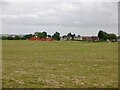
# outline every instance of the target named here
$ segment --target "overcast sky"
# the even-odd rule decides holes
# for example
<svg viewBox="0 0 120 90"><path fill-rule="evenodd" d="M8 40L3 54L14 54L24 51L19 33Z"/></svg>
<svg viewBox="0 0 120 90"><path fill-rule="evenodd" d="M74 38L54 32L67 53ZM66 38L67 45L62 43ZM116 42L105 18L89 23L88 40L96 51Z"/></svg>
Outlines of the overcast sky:
<svg viewBox="0 0 120 90"><path fill-rule="evenodd" d="M38 1L31 0L26 2L25 1L20 2L16 0L12 0L12 2L11 2L7 0L3 0L0 4L1 6L2 4L2 16L1 14L2 22L2 33L5 34L24 34L33 33L36 31L45 31L52 35L54 32L58 31L62 34L61 35L67 34L68 32L75 33L76 35L80 34L81 35L97 35L97 34L100 29L105 31L109 33L113 33L118 34L118 3L116 2L102 2L104 1L98 2L77 2L79 1L73 2L73 0L67 1L66 2L64 1L59 2L58 0L53 0L50 2L47 1L47 0L43 2L42 0ZM112 0L110 1L114 1L116 0Z"/></svg>

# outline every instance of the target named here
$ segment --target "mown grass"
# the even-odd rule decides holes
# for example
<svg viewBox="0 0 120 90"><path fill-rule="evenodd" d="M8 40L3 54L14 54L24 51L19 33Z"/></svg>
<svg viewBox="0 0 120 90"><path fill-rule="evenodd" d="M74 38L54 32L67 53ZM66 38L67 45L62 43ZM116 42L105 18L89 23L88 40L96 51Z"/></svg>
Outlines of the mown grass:
<svg viewBox="0 0 120 90"><path fill-rule="evenodd" d="M3 41L2 53L3 57L3 88L13 88L11 87L18 88L90 88L88 87L93 88L93 87L100 88L111 88L118 87L118 47L117 43L99 42L100 43L86 42L46 42L26 41L9 41L5 40L7 41Z"/></svg>

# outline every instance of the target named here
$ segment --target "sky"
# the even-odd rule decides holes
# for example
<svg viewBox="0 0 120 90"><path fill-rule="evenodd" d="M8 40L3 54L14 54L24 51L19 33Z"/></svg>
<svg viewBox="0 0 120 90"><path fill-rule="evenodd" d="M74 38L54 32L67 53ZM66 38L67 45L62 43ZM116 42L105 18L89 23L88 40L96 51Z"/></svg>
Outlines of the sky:
<svg viewBox="0 0 120 90"><path fill-rule="evenodd" d="M48 34L53 35L53 33L57 31L60 32L61 35L65 35L70 32L75 34L77 35L96 36L98 33L100 29L109 33L113 33L118 34L118 4L117 0L106 0L106 2L102 0L98 0L97 2L94 0L84 0L85 1L81 0L60 0L38 0L23 0L2 0L2 1L0 4L0 6L3 8L0 10L2 13L1 15L0 13L0 17L2 20L2 32L0 33L7 34L28 34L32 33L32 34L37 31L39 32L46 31ZM0 23L1 25L1 21Z"/></svg>

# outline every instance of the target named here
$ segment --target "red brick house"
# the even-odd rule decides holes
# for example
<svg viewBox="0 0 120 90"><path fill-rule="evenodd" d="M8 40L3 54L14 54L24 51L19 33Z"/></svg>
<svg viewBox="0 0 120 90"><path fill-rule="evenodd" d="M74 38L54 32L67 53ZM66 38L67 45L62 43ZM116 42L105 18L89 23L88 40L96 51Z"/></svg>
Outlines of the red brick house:
<svg viewBox="0 0 120 90"><path fill-rule="evenodd" d="M46 38L42 38L35 36L31 38L28 40L35 41L52 41L54 40L50 37Z"/></svg>

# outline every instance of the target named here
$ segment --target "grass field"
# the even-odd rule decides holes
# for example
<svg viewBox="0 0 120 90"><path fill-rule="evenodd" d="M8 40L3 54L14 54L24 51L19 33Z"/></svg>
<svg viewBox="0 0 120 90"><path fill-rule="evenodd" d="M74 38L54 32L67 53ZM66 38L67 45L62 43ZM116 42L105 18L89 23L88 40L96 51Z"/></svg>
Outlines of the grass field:
<svg viewBox="0 0 120 90"><path fill-rule="evenodd" d="M47 42L25 41L9 41L5 40L7 41L3 41L2 53L3 57L2 56L3 62L3 87L6 88L14 87L15 88L67 88L87 88L91 87L91 88L95 87L100 88L111 88L118 87L118 44L116 43L101 42L97 43L89 42Z"/></svg>

